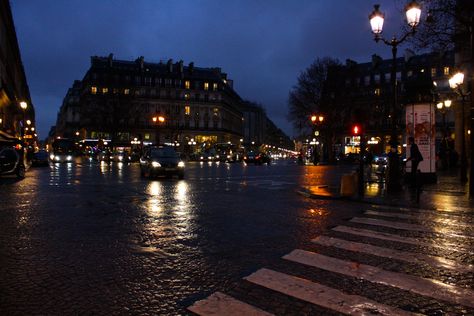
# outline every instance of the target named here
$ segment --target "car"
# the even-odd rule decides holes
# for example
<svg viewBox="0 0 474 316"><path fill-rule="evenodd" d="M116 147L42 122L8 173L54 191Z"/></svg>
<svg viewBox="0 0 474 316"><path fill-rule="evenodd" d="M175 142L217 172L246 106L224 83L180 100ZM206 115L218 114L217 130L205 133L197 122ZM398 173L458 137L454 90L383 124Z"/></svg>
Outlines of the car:
<svg viewBox="0 0 474 316"><path fill-rule="evenodd" d="M45 150L39 150L39 151L34 153L32 158L31 161L32 166L48 166L49 164L49 156L47 151Z"/></svg>
<svg viewBox="0 0 474 316"><path fill-rule="evenodd" d="M159 146L157 147L151 147L146 149L143 155L140 159L140 165L141 175L144 177L150 177L163 176L170 177L174 175L180 179L184 179L184 173L185 165L178 154L173 147L167 146Z"/></svg>
<svg viewBox="0 0 474 316"><path fill-rule="evenodd" d="M118 151L120 152L114 152L112 156L112 160L115 162L121 162L126 163L131 162L131 158L129 154L128 153L123 151Z"/></svg>
<svg viewBox="0 0 474 316"><path fill-rule="evenodd" d="M23 151L21 145L14 142L2 142L0 145L0 175L6 175L15 174L18 178L23 179L25 176L26 168L25 168Z"/></svg>
<svg viewBox="0 0 474 316"><path fill-rule="evenodd" d="M63 152L53 152L49 154L50 161L51 161L55 163L60 163L65 162L70 163L74 161L74 157L73 153Z"/></svg>
<svg viewBox="0 0 474 316"><path fill-rule="evenodd" d="M271 158L266 154L262 152L258 152L250 151L244 157L244 162L248 164L251 163L257 164L259 165L265 163L270 164Z"/></svg>
<svg viewBox="0 0 474 316"><path fill-rule="evenodd" d="M103 150L105 151L100 152L97 157L98 161L103 162L101 161L108 162L112 161L114 157L112 153L108 150Z"/></svg>

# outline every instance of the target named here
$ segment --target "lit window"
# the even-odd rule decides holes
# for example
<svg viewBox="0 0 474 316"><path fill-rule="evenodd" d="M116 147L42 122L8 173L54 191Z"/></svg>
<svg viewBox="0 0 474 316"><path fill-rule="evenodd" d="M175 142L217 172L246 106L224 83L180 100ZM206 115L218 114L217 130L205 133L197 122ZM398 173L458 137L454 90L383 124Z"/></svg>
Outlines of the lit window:
<svg viewBox="0 0 474 316"><path fill-rule="evenodd" d="M190 98L190 95L187 93L184 94L184 99L187 100Z"/></svg>
<svg viewBox="0 0 474 316"><path fill-rule="evenodd" d="M124 94L126 95L130 94L130 89L124 89Z"/></svg>
<svg viewBox="0 0 474 316"><path fill-rule="evenodd" d="M375 95L379 96L381 92L380 88L376 88L374 92Z"/></svg>
<svg viewBox="0 0 474 316"><path fill-rule="evenodd" d="M213 83L213 90L216 91L217 91L218 86L217 83Z"/></svg>
<svg viewBox="0 0 474 316"><path fill-rule="evenodd" d="M411 70L410 69L407 73L407 77L411 77L413 75L413 71Z"/></svg>
<svg viewBox="0 0 474 316"><path fill-rule="evenodd" d="M214 108L213 111L214 113L213 114L214 116L218 116L218 110L219 112L218 108Z"/></svg>
<svg viewBox="0 0 474 316"><path fill-rule="evenodd" d="M91 86L91 92L92 94L96 94L97 92L97 87L93 86L92 88Z"/></svg>
<svg viewBox="0 0 474 316"><path fill-rule="evenodd" d="M450 71L450 68L448 67L444 67L443 71L444 75L449 75Z"/></svg>
<svg viewBox="0 0 474 316"><path fill-rule="evenodd" d="M421 69L420 72L423 73L424 73L425 69Z"/></svg>
<svg viewBox="0 0 474 316"><path fill-rule="evenodd" d="M104 94L108 93L108 88L102 88L102 93Z"/></svg>
<svg viewBox="0 0 474 316"><path fill-rule="evenodd" d="M210 83L206 82L204 84L204 90L208 90L209 88L209 84Z"/></svg>
<svg viewBox="0 0 474 316"><path fill-rule="evenodd" d="M185 115L190 115L190 106L185 106Z"/></svg>
<svg viewBox="0 0 474 316"><path fill-rule="evenodd" d="M186 80L188 81L185 81L185 89L190 89L190 81Z"/></svg>
<svg viewBox="0 0 474 316"><path fill-rule="evenodd" d="M436 76L437 70L436 68L431 68L431 75L432 77Z"/></svg>

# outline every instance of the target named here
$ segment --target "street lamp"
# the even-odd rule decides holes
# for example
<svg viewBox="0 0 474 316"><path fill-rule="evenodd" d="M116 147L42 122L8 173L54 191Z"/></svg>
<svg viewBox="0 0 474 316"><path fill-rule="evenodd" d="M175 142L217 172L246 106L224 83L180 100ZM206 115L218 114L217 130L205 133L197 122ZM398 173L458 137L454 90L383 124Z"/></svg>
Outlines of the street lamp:
<svg viewBox="0 0 474 316"><path fill-rule="evenodd" d="M442 102L438 102L436 105L437 108L442 115L443 129L443 136L446 137L447 135L447 131L446 116L447 112L451 106L452 102L452 101L448 99L449 100L445 100Z"/></svg>
<svg viewBox="0 0 474 316"><path fill-rule="evenodd" d="M467 182L467 159L466 155L465 134L465 110L464 112L465 104L465 97L467 96L462 89L462 85L464 81L464 75L461 71L452 76L449 80L449 84L451 88L455 90L461 97L461 128L461 161L460 176L460 180L463 184Z"/></svg>
<svg viewBox="0 0 474 316"><path fill-rule="evenodd" d="M396 72L397 74L397 65L396 61L397 55L397 49L398 45L405 41L408 36L413 34L420 21L421 11L419 4L415 1L411 1L405 8L407 22L411 30L407 32L398 40L395 36L389 41L382 37L384 18L384 14L379 10L380 6L379 4L374 5L374 11L369 15L369 19L374 39L377 43L381 40L386 45L391 46L392 51L391 83L392 87L393 97L391 119L391 135L390 140L391 152L389 156L389 169L387 185L387 190L392 192L395 191L399 191L401 188L399 180L400 178L399 157L398 153L397 126L398 114L397 110L398 102Z"/></svg>
<svg viewBox="0 0 474 316"><path fill-rule="evenodd" d="M156 116L152 117L152 121L155 123L162 124L165 122L165 117L160 115L158 116ZM159 127L157 126L156 130L156 134L155 138L156 138L157 145L161 144L160 143Z"/></svg>
<svg viewBox="0 0 474 316"><path fill-rule="evenodd" d="M25 112L28 106L27 102L23 101L22 101L20 102L19 103L20 107L22 110L22 122L21 135L22 139L24 138L25 130Z"/></svg>

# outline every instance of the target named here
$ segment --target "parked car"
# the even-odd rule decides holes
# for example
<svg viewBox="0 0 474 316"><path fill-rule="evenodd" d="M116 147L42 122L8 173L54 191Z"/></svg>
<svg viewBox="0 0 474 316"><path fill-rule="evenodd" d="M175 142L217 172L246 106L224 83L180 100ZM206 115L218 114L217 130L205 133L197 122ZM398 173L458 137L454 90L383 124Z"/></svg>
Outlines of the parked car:
<svg viewBox="0 0 474 316"><path fill-rule="evenodd" d="M32 158L31 161L32 166L48 166L49 164L49 156L47 151L43 150L39 150L38 152L34 153Z"/></svg>
<svg viewBox="0 0 474 316"><path fill-rule="evenodd" d="M265 163L270 164L271 158L266 154L262 152L258 152L250 151L244 157L244 162L248 164L251 163L257 164L261 164Z"/></svg>
<svg viewBox="0 0 474 316"><path fill-rule="evenodd" d="M0 145L0 175L4 175L15 174L18 178L23 179L25 176L25 168L23 156L23 149L17 149L15 142L2 142Z"/></svg>
<svg viewBox="0 0 474 316"><path fill-rule="evenodd" d="M184 179L184 170L185 166L179 155L173 147L163 146L157 147L151 147L145 150L144 154L140 159L140 163L141 175L145 177L164 176L170 177L176 175L180 179Z"/></svg>

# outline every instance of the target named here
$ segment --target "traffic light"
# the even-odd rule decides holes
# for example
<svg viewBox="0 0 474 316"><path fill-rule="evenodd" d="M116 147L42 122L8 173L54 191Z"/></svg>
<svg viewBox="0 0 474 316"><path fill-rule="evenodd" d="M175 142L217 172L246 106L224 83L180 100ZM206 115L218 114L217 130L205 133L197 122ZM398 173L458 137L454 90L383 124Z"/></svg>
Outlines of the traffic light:
<svg viewBox="0 0 474 316"><path fill-rule="evenodd" d="M352 127L352 133L354 136L358 136L361 135L362 131L361 126L358 124L354 124Z"/></svg>

